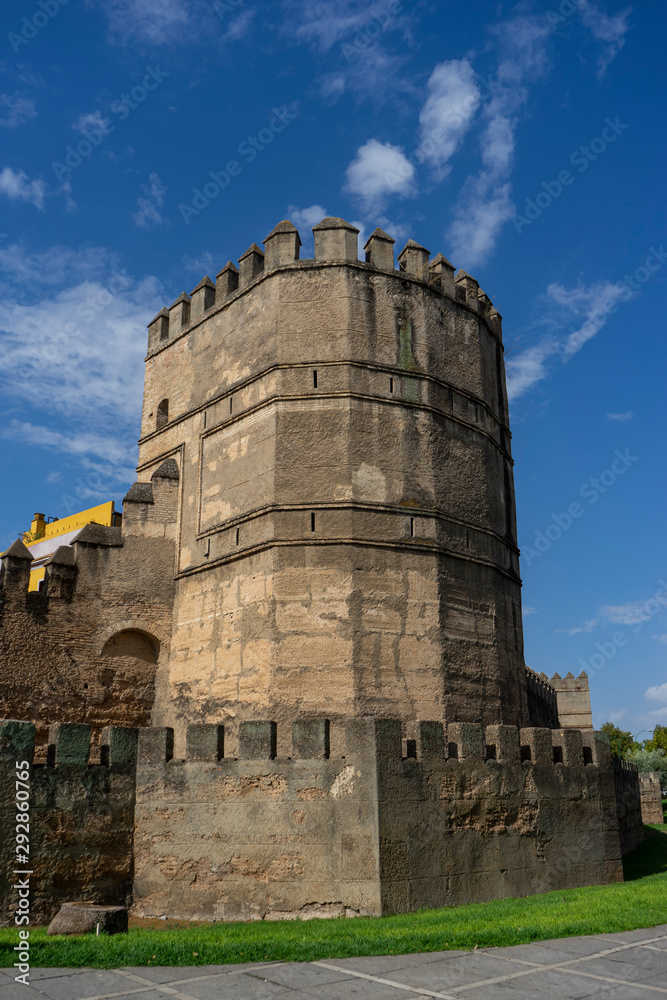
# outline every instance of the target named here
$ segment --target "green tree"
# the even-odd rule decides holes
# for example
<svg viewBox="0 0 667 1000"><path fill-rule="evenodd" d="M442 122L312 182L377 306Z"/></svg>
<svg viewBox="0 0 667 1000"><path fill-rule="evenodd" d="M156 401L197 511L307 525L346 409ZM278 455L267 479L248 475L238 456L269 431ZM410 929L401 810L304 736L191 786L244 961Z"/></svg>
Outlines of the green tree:
<svg viewBox="0 0 667 1000"><path fill-rule="evenodd" d="M637 747L631 732L621 730L611 722L605 722L601 727L601 732L606 733L609 737L612 755L618 758L623 759Z"/></svg>
<svg viewBox="0 0 667 1000"><path fill-rule="evenodd" d="M649 751L662 750L667 756L667 726L657 724L654 730L652 738L645 741L643 745L645 750Z"/></svg>
<svg viewBox="0 0 667 1000"><path fill-rule="evenodd" d="M637 749L627 755L626 759L631 762L637 764L638 768L640 772L656 772L660 773L661 789L667 789L667 757L663 750L655 750Z"/></svg>

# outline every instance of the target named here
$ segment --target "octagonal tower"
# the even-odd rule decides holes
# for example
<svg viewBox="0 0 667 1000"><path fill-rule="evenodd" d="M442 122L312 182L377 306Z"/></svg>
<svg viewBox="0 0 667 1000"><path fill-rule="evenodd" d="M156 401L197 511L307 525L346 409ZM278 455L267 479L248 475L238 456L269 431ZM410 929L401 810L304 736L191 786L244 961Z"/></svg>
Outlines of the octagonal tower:
<svg viewBox="0 0 667 1000"><path fill-rule="evenodd" d="M213 282L207 277L150 323L138 475L145 482L166 458L176 459L180 476L176 585L171 650L159 674L153 722L182 730L186 723L258 718L283 721L312 714L338 722L354 714L401 718L408 738L417 719L527 725L514 491L500 317L474 279L410 239L394 263L393 238L376 228L358 260L356 227L329 217L314 227L314 259L299 259L300 235L290 222L280 222L264 241L264 252L254 243L235 266L230 261Z"/></svg>

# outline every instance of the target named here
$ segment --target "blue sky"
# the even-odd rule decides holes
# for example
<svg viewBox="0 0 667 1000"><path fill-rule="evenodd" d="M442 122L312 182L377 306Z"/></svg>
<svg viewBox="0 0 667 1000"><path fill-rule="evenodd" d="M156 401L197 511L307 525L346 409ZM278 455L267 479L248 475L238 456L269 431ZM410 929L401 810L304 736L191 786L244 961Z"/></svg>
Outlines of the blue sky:
<svg viewBox="0 0 667 1000"><path fill-rule="evenodd" d="M590 671L595 723L611 718L635 733L667 720L667 560L664 547L664 371L665 220L661 171L665 8L607 0L458 4L426 0L226 2L191 0L8 0L0 40L0 436L4 487L0 515L0 549L26 527L35 509L59 516L110 497L119 501L133 479L147 323L159 309L262 239L284 217L300 226L306 257L311 226L327 214L348 218L367 234L379 223L401 244L410 236L474 274L502 314L508 354L527 662L540 672Z"/></svg>

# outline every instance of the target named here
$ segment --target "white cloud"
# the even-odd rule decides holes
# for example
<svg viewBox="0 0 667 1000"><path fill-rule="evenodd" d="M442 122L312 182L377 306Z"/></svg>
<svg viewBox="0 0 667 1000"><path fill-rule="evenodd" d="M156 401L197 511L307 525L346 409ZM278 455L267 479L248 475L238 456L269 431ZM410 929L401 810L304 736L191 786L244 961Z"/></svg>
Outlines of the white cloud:
<svg viewBox="0 0 667 1000"><path fill-rule="evenodd" d="M289 205L287 210L289 219L297 229L307 231L304 233L300 233L301 239L305 244L306 238L312 239L311 235L308 231L325 218L328 214L325 208L318 204L315 204L301 209L293 205Z"/></svg>
<svg viewBox="0 0 667 1000"><path fill-rule="evenodd" d="M522 616L524 617L532 615L538 613L536 608L527 605L523 605L522 610Z"/></svg>
<svg viewBox="0 0 667 1000"><path fill-rule="evenodd" d="M110 123L109 119L104 116L100 110L81 114L72 125L72 128L85 134L95 130L106 131Z"/></svg>
<svg viewBox="0 0 667 1000"><path fill-rule="evenodd" d="M252 25L255 14L255 10L245 10L231 21L221 37L221 42L228 43L238 41L245 37L248 33Z"/></svg>
<svg viewBox="0 0 667 1000"><path fill-rule="evenodd" d="M137 210L132 217L135 225L139 228L149 229L164 225L167 221L158 210L163 204L167 189L162 183L157 173L153 172L149 177L149 184L141 187L147 197L138 197L137 202Z"/></svg>
<svg viewBox="0 0 667 1000"><path fill-rule="evenodd" d="M609 721L616 725L626 716L627 712L625 709L623 710L609 712L607 717Z"/></svg>
<svg viewBox="0 0 667 1000"><path fill-rule="evenodd" d="M508 398L511 403L548 375L549 371L548 362L558 349L554 342L544 341L526 349L521 350L507 358L506 368L508 381L507 386Z"/></svg>
<svg viewBox="0 0 667 1000"><path fill-rule="evenodd" d="M52 484L58 482L62 479L62 473L59 471L53 471L46 476L46 482Z"/></svg>
<svg viewBox="0 0 667 1000"><path fill-rule="evenodd" d="M585 633L591 633L598 623L598 618L594 618L585 621L582 625L569 629L556 629L555 633L563 633L569 636Z"/></svg>
<svg viewBox="0 0 667 1000"><path fill-rule="evenodd" d="M667 634L663 634L659 635L654 635L650 637L662 644L667 644Z"/></svg>
<svg viewBox="0 0 667 1000"><path fill-rule="evenodd" d="M598 5L590 0L577 0L577 7L581 16L583 24L590 30L595 39L604 43L598 64L598 77L602 77L608 66L625 44L625 37L629 29L628 19L632 11L632 7L626 8L609 16L599 9Z"/></svg>
<svg viewBox="0 0 667 1000"><path fill-rule="evenodd" d="M456 200L455 217L447 232L451 255L460 259L468 269L485 262L494 250L503 227L513 216L515 212L509 180L513 167L516 141L517 113L528 98L526 81L541 76L550 65L546 56L546 41L550 30L543 17L520 16L494 26L493 30L499 55L496 76L484 81L487 98L483 108L486 125L480 137L481 171L467 178ZM473 76L472 85L478 87Z"/></svg>
<svg viewBox="0 0 667 1000"><path fill-rule="evenodd" d="M370 139L358 149L355 159L349 165L346 172L346 191L360 198L369 209L380 204L388 195L410 196L415 193L414 182L415 168L409 161L400 147Z"/></svg>
<svg viewBox="0 0 667 1000"><path fill-rule="evenodd" d="M573 319L577 324L576 329L565 336L558 336L553 334L529 348L509 357L507 365L508 380L508 396L511 401L518 398L549 374L549 363L558 358L565 364L591 339L601 330L622 301L627 301L631 295L629 287L623 282L610 282L600 281L587 286L580 283L572 287L566 287L557 282L550 284L544 297L544 304L548 310L548 322L556 331L572 325ZM625 415L609 415L609 419L630 419Z"/></svg>
<svg viewBox="0 0 667 1000"><path fill-rule="evenodd" d="M566 288L559 283L553 283L547 287L547 298L584 322L561 342L560 349L563 360L566 361L581 349L588 340L595 336L606 323L608 318L616 309L619 303L629 298L629 287L623 282L596 282L589 286L579 285L573 288Z"/></svg>
<svg viewBox="0 0 667 1000"><path fill-rule="evenodd" d="M447 234L451 254L468 268L472 268L488 259L495 246L501 230L505 223L515 215L515 207L511 197L511 187L509 183L494 185L487 174L483 173L477 178L471 178L464 187L458 199L457 216L450 226Z"/></svg>
<svg viewBox="0 0 667 1000"><path fill-rule="evenodd" d="M664 707L650 712L643 718L653 726L657 723L667 722L667 706Z"/></svg>
<svg viewBox="0 0 667 1000"><path fill-rule="evenodd" d="M546 50L546 43L550 33L550 28L544 17L526 15L516 17L498 24L492 29L497 38L497 44L500 55L497 74L498 81L504 88L513 89L527 80L539 78L551 67ZM502 101L505 106L512 101L523 103L526 94L514 91L514 97L508 91L502 94Z"/></svg>
<svg viewBox="0 0 667 1000"><path fill-rule="evenodd" d="M609 413L608 412L606 416L608 420L623 422L631 420L633 417L633 411L626 411L628 412Z"/></svg>
<svg viewBox="0 0 667 1000"><path fill-rule="evenodd" d="M156 45L181 42L188 36L183 27L189 22L191 14L191 5L185 0L98 0L98 4L107 16L109 23L109 35L112 41L121 44L127 44L131 42L150 43Z"/></svg>
<svg viewBox="0 0 667 1000"><path fill-rule="evenodd" d="M0 94L0 127L10 128L14 128L36 117L35 101L25 97L17 93L12 95L4 94Z"/></svg>
<svg viewBox="0 0 667 1000"><path fill-rule="evenodd" d="M428 96L420 113L420 143L416 154L419 162L424 162L434 169L439 179L443 179L449 171L449 161L462 142L472 123L480 103L481 97L473 69L469 62L465 59L447 61L435 66L427 85Z"/></svg>
<svg viewBox="0 0 667 1000"><path fill-rule="evenodd" d="M127 479L134 457L142 395L143 361L146 339L145 326L162 302L157 281L152 276L136 280L121 272L112 254L103 247L64 251L62 260L50 270L49 263L57 261L59 247L32 256L16 245L0 253L0 269L11 260L11 267L0 271L0 285L3 289L4 307L0 325L0 395L12 405L13 420L0 431L5 438L17 438L76 458L83 466L97 459L113 478L113 466L118 465ZM41 281L42 297L34 296L35 282L17 284L16 275L31 276L36 270ZM57 276L62 287L48 291ZM47 262L43 274L38 269Z"/></svg>
<svg viewBox="0 0 667 1000"><path fill-rule="evenodd" d="M636 602L636 601L617 606L613 606L605 605L600 608L600 613L607 622L627 625L633 625L642 623L649 620L653 617L652 613L647 609L647 602Z"/></svg>
<svg viewBox="0 0 667 1000"><path fill-rule="evenodd" d="M667 682L659 686L655 686L651 687L645 692L644 696L647 700L667 703Z"/></svg>
<svg viewBox="0 0 667 1000"><path fill-rule="evenodd" d="M4 167L0 174L0 194L5 194L11 201L24 201L32 204L38 209L43 210L46 187L44 181L37 179L31 181L23 170L15 171L10 167Z"/></svg>

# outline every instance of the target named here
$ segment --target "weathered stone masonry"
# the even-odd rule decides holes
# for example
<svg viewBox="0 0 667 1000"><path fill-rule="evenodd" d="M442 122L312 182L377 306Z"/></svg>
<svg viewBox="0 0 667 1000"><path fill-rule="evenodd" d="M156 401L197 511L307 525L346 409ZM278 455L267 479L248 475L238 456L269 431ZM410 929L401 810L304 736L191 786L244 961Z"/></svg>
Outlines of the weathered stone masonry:
<svg viewBox="0 0 667 1000"><path fill-rule="evenodd" d="M201 724L188 727L186 759L173 759L173 731L168 728L140 729L137 761L137 730L111 729L103 735L104 765L86 766L90 733L86 726L67 725L53 729L51 763L33 768L33 916L48 921L65 899L79 898L114 904L129 896L133 869L135 914L210 920L384 914L623 879L614 787L608 744L593 735L572 731L458 724L419 723L419 738L402 749L399 720L348 719L343 732L344 757L331 756L329 723L322 719L297 721L292 728L292 758L276 758L276 724L271 722L240 723L238 760L225 754L223 726ZM0 727L0 761L9 787L16 755L29 756L33 726L6 722ZM4 919L11 921L13 854L5 850L0 880ZM11 801L2 799L2 823L11 824Z"/></svg>

